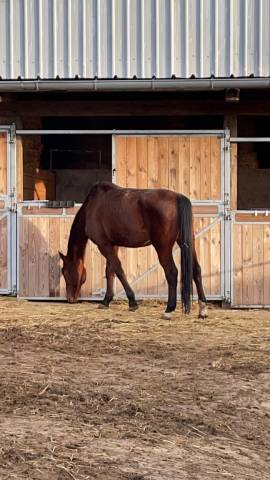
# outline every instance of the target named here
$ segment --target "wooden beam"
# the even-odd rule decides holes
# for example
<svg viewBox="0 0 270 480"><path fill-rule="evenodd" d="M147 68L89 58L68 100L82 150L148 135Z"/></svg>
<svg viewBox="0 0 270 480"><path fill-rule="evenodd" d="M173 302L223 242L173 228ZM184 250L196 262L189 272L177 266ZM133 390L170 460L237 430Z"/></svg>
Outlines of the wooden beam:
<svg viewBox="0 0 270 480"><path fill-rule="evenodd" d="M142 117L157 116L210 115L226 115L230 116L241 115L270 115L270 99L251 99L235 104L226 103L222 100L208 97L199 99L189 98L153 98L150 94L148 99L137 99L103 100L76 100L74 97L69 100L52 100L48 99L44 100L36 99L33 94L31 99L27 100L23 99L0 103L0 117L33 117L82 116L94 117L103 116L107 117L120 116L138 116Z"/></svg>

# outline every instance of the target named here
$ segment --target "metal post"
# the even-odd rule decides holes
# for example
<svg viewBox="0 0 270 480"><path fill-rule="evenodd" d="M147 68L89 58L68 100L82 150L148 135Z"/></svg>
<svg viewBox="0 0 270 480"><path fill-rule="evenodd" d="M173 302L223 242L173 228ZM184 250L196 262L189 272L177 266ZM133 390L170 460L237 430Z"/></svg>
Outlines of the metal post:
<svg viewBox="0 0 270 480"><path fill-rule="evenodd" d="M223 247L224 255L224 261L223 265L224 271L224 294L226 303L231 303L231 274L232 270L231 253L231 223L230 200L230 132L227 128L225 131L224 144L223 153L224 151L224 173L223 177L224 185L224 249Z"/></svg>

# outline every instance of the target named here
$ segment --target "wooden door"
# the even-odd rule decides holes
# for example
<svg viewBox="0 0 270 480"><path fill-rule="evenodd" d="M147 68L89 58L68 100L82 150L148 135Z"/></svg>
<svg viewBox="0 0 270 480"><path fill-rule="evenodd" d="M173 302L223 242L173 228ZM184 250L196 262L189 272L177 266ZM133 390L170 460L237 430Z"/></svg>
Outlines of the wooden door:
<svg viewBox="0 0 270 480"><path fill-rule="evenodd" d="M215 299L223 298L223 262L222 247L224 202L222 188L222 138L215 136L115 136L115 157L116 183L123 187L146 188L167 188L184 194L192 200L194 211L194 225L197 237L196 246L198 255L202 268L203 280L207 297ZM167 296L167 286L163 271L158 262L157 256L153 247L134 249L121 249L121 258L129 280L139 298L161 298ZM177 246L174 251L176 264L179 270L180 260L179 250ZM123 288L117 280L116 288L119 297L124 295Z"/></svg>
<svg viewBox="0 0 270 480"><path fill-rule="evenodd" d="M18 294L20 298L37 299L66 299L65 281L61 273L61 264L58 252L60 249L66 254L69 235L72 223L79 207L71 208L63 208L55 209L40 205L33 206L25 202L19 206L18 215L19 230L18 234L19 252L19 263L18 267L19 275L19 287ZM105 287L105 260L99 252L97 248L92 242L88 242L86 253L85 262L87 270L87 279L82 288L81 298L86 299L94 299L99 300L103 298Z"/></svg>
<svg viewBox="0 0 270 480"><path fill-rule="evenodd" d="M232 266L231 271L232 293L232 306L237 307L270 307L270 228L269 211L261 212L248 211L244 212L234 212L232 218Z"/></svg>

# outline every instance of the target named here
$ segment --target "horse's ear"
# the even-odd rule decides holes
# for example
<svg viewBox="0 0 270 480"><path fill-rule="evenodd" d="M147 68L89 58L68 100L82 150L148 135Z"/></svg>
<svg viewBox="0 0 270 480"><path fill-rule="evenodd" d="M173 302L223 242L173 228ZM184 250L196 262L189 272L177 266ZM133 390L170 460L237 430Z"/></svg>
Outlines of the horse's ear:
<svg viewBox="0 0 270 480"><path fill-rule="evenodd" d="M58 251L59 255L63 262L65 261L66 257L60 250L59 253Z"/></svg>

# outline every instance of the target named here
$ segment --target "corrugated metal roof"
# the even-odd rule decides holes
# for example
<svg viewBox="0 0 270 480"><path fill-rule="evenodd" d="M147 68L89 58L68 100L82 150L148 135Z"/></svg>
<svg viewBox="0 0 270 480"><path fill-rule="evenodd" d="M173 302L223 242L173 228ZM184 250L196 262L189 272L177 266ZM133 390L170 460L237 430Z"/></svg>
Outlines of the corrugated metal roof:
<svg viewBox="0 0 270 480"><path fill-rule="evenodd" d="M169 78L173 75L186 79L192 75L201 78L213 76L218 77L244 77L252 74L256 77L270 76L270 0L0 0L0 76L4 79L15 79L19 76L26 79L40 78L73 78L77 75L82 78L112 78L116 75L121 78L149 78L153 76L160 78Z"/></svg>

